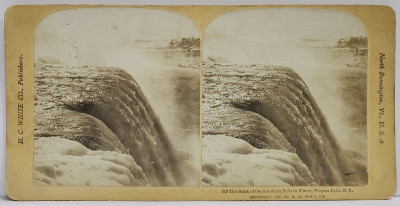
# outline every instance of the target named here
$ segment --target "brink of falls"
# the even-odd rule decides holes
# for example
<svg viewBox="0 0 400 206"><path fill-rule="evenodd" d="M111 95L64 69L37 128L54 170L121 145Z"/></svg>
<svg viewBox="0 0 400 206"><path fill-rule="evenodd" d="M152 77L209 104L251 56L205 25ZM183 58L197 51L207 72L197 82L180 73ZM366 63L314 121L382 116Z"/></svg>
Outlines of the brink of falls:
<svg viewBox="0 0 400 206"><path fill-rule="evenodd" d="M315 101L304 81L291 69L285 67L257 65L238 65L220 64L206 61L203 66L203 134L203 185L240 186L236 184L249 176L260 175L264 177L260 181L250 178L244 181L244 185L273 186L302 185L366 185L367 177L366 167L353 164L345 155L331 131L324 116ZM217 149L226 148L226 144L239 149ZM234 167L233 162L242 166ZM246 169L245 175L239 174ZM213 144L221 144L218 148ZM260 183L266 179L272 180ZM259 169L264 172L258 174ZM220 142L225 138L225 143Z"/></svg>
<svg viewBox="0 0 400 206"><path fill-rule="evenodd" d="M181 166L178 160L177 155L158 118L146 99L140 87L132 77L122 69L99 67L77 67L61 65L36 64L34 68L35 87L34 106L35 117L34 122L35 152L34 156L35 160L34 178L35 184L48 184L101 185L105 186L118 185L136 185L169 186L180 185L184 181L181 172Z"/></svg>

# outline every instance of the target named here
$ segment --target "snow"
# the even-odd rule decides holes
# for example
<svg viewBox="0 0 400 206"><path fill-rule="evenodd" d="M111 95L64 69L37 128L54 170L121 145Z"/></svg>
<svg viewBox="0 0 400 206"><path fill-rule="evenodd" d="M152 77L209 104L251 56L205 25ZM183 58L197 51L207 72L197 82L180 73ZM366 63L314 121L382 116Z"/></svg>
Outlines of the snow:
<svg viewBox="0 0 400 206"><path fill-rule="evenodd" d="M122 186L147 185L148 181L142 170L130 155L107 151L93 151L88 149L78 142L56 137L43 137L35 140L34 145L34 168L33 181L35 185L48 185L101 186Z"/></svg>
<svg viewBox="0 0 400 206"><path fill-rule="evenodd" d="M245 141L240 139L224 135L205 135L202 140L203 146L203 164L202 181L203 186L272 186L315 185L314 179L311 173L308 169L306 165L304 165L296 154L279 150L267 149L259 149L255 148Z"/></svg>

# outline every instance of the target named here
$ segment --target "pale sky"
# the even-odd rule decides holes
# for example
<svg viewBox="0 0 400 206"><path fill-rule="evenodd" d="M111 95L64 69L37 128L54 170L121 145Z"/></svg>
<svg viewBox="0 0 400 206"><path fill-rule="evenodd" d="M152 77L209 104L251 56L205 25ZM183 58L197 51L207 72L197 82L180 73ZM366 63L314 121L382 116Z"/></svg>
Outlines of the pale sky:
<svg viewBox="0 0 400 206"><path fill-rule="evenodd" d="M188 18L180 14L172 12L152 9L126 8L81 8L67 10L54 13L48 16L41 21L38 26L35 33L34 50L35 59L40 58L49 58L57 59L66 64L100 65L118 63L127 56L126 60L133 61L143 61L143 54L132 46L135 40L149 40L164 43L177 38L190 36L199 37L198 30ZM111 56L119 56L115 60L108 55L110 53L114 54Z"/></svg>
<svg viewBox="0 0 400 206"><path fill-rule="evenodd" d="M353 36L367 36L363 26L355 17L341 12L318 9L290 9L266 9L246 10L228 13L218 17L208 25L204 37L204 57L211 56L221 57L232 63L252 63L275 64L282 64L281 57L287 58L292 56L290 54L292 49L299 49L303 43L303 39L317 39L324 43L331 44L342 38Z"/></svg>

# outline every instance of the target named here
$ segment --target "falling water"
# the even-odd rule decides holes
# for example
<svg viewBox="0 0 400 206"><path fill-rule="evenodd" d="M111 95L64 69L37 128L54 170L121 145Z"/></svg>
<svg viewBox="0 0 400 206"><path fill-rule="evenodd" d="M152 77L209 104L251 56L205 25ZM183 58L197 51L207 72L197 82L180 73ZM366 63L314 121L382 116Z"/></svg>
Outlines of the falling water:
<svg viewBox="0 0 400 206"><path fill-rule="evenodd" d="M35 69L35 138L46 137L61 137L79 142L91 150L107 150L130 154L134 160L142 169L150 184L154 186L170 186L183 184L184 177L181 173L182 169L176 153L157 116L143 94L141 88L131 76L123 70L116 68L94 67L71 67L59 65L36 64Z"/></svg>
<svg viewBox="0 0 400 206"><path fill-rule="evenodd" d="M203 68L203 97L203 135L219 135L223 134L245 140L257 149L273 149L296 153L309 169L319 185L343 185L364 184L366 180L365 170L353 167L349 162L331 131L325 117L322 113L304 81L291 69L283 67L256 65L220 64L207 62ZM348 173L357 173L348 178Z"/></svg>

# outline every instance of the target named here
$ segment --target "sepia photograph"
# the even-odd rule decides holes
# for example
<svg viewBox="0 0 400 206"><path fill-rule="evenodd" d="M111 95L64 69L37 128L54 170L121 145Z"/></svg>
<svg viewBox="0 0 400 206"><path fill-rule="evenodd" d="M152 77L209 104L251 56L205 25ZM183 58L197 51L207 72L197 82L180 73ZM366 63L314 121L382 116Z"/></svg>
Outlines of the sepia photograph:
<svg viewBox="0 0 400 206"><path fill-rule="evenodd" d="M173 12L154 9L126 8L80 8L59 11L46 16L37 26L34 36L34 158L33 181L34 185L75 186L200 186L200 177L200 41L199 32L193 23L183 15Z"/></svg>
<svg viewBox="0 0 400 206"><path fill-rule="evenodd" d="M363 186L368 184L367 105L367 78L368 36L362 23L354 16L338 11L319 9L293 8L269 8L237 11L222 15L213 20L205 29L203 43L202 96L202 186Z"/></svg>
<svg viewBox="0 0 400 206"><path fill-rule="evenodd" d="M109 5L50 4L44 5L16 5L7 9L4 16L6 122L5 129L5 191L7 200L40 201L64 200L85 201L118 201L129 204L133 201L153 203L157 201L227 201L283 201L336 200L371 200L396 199L396 177L395 104L396 10L384 5L335 5L290 4L280 5Z"/></svg>

